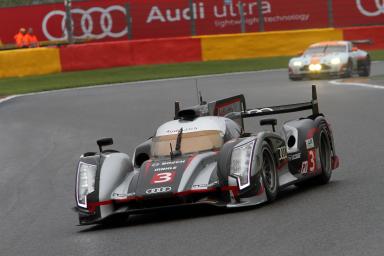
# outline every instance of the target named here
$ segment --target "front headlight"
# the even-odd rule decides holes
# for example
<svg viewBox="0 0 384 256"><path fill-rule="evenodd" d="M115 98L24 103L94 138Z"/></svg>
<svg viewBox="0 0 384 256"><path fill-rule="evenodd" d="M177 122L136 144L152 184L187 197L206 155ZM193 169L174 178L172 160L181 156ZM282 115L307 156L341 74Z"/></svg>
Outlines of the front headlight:
<svg viewBox="0 0 384 256"><path fill-rule="evenodd" d="M300 61L294 61L293 64L293 66L297 67L301 67L302 66L302 62Z"/></svg>
<svg viewBox="0 0 384 256"><path fill-rule="evenodd" d="M78 206L85 208L87 208L87 195L95 191L95 179L97 167L96 165L87 164L82 162L79 162L77 174L76 190L76 194L77 202Z"/></svg>
<svg viewBox="0 0 384 256"><path fill-rule="evenodd" d="M335 57L337 58L332 58L331 61L332 66L333 65L337 65L341 63L341 62L340 58L339 58Z"/></svg>
<svg viewBox="0 0 384 256"><path fill-rule="evenodd" d="M249 185L250 181L250 174L251 164L253 152L255 141L252 141L247 143L240 146L234 148L232 152L231 161L230 174L238 179L238 181L240 189L241 189Z"/></svg>
<svg viewBox="0 0 384 256"><path fill-rule="evenodd" d="M309 66L309 70L312 71L320 71L322 68L321 64L310 64Z"/></svg>

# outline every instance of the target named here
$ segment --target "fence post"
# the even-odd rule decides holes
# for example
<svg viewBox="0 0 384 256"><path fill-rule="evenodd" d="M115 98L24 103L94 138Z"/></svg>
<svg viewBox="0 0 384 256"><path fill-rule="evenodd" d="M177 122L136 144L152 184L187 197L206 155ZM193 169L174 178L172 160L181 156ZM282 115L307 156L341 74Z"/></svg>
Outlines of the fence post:
<svg viewBox="0 0 384 256"><path fill-rule="evenodd" d="M189 0L190 17L191 31L191 35L194 36L196 35L196 31L195 16L193 2L193 0Z"/></svg>
<svg viewBox="0 0 384 256"><path fill-rule="evenodd" d="M333 2L332 0L328 0L328 26L330 27L334 27L334 22L333 7Z"/></svg>
<svg viewBox="0 0 384 256"><path fill-rule="evenodd" d="M129 40L133 39L132 38L132 20L130 12L130 5L131 4L127 3L125 5L126 14L127 30L127 35Z"/></svg>
<svg viewBox="0 0 384 256"><path fill-rule="evenodd" d="M262 0L257 0L258 13L259 21L259 32L263 32L265 28L264 25L264 17L262 7Z"/></svg>
<svg viewBox="0 0 384 256"><path fill-rule="evenodd" d="M66 14L65 19L66 29L67 35L67 39L68 43L72 44L73 42L73 30L72 26L73 26L72 22L71 13L71 0L64 0L65 10Z"/></svg>
<svg viewBox="0 0 384 256"><path fill-rule="evenodd" d="M241 33L245 33L246 31L246 25L245 21L244 8L243 4L240 0L238 3L238 7L240 15L241 21Z"/></svg>

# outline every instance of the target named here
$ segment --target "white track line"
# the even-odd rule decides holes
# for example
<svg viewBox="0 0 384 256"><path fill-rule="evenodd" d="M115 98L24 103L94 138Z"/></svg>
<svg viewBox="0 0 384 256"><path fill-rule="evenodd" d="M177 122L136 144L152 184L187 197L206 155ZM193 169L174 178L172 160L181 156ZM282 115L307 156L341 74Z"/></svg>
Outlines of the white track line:
<svg viewBox="0 0 384 256"><path fill-rule="evenodd" d="M375 89L384 89L384 86L382 85L378 85L363 83L348 82L344 82L341 80L333 80L328 82L335 85L349 85L361 87Z"/></svg>
<svg viewBox="0 0 384 256"><path fill-rule="evenodd" d="M14 96L10 96L3 98L0 99L0 104L14 98L21 96L22 95L12 95Z"/></svg>

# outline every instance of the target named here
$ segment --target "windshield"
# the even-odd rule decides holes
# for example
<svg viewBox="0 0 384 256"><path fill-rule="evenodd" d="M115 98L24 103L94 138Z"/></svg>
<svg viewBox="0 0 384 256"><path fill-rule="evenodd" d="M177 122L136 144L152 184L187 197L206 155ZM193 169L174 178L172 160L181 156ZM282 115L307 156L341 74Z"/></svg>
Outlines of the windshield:
<svg viewBox="0 0 384 256"><path fill-rule="evenodd" d="M328 54L336 52L346 52L346 46L344 45L326 45L324 46L320 46L312 47L308 48L305 52L305 54L315 54L317 53Z"/></svg>
<svg viewBox="0 0 384 256"><path fill-rule="evenodd" d="M222 132L215 130L205 130L207 131L191 132L182 134L180 151L184 154L196 152L209 150L218 149L223 145L223 136ZM152 157L170 156L171 149L170 144L172 144L172 150L174 151L176 147L177 134L173 134L171 135L157 136L152 139L151 153Z"/></svg>

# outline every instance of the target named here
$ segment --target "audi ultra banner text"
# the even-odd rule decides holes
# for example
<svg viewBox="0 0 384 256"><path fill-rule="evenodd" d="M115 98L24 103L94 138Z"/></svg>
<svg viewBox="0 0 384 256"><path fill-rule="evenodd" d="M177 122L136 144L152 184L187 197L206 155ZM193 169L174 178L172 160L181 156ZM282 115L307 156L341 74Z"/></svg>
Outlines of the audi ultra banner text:
<svg viewBox="0 0 384 256"><path fill-rule="evenodd" d="M73 2L71 9L73 32L75 39L92 40L120 40L128 38L128 34L134 39L182 36L190 36L194 28L196 35L239 33L241 32L241 8L244 14L245 32L259 32L259 12L262 12L264 23L263 30L268 31L317 28L325 28L331 25L338 27L373 25L384 24L384 5L383 0L332 0L330 6L329 1L287 0L262 0L260 7L257 0L242 0L242 9L237 0L193 0L192 9L189 0L111 0L107 1L93 0L95 1ZM63 4L46 4L40 5L0 9L0 21L2 25L0 32L0 38L3 43L13 43L13 37L21 27L33 28L40 41L54 41L66 39L65 18L65 8ZM194 18L193 27L191 23L191 8ZM129 19L131 26L127 26Z"/></svg>

